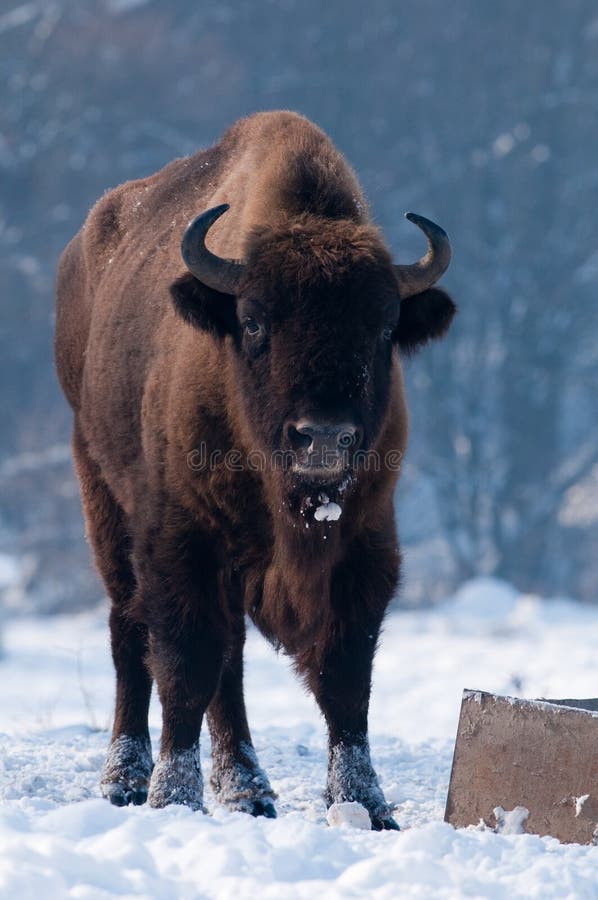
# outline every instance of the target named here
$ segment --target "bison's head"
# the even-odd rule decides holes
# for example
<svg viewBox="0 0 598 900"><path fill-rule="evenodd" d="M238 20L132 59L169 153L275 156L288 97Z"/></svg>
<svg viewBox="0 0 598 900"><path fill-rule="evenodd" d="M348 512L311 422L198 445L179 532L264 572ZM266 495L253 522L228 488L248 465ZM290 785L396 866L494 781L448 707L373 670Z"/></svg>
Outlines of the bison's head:
<svg viewBox="0 0 598 900"><path fill-rule="evenodd" d="M246 258L243 262L218 258L204 246L209 227L229 206L223 205L204 213L190 224L183 238L182 255L191 273L178 280L171 288L177 309L188 322L225 340L233 358L245 430L282 487L280 495L291 514L301 513L316 520L339 514L345 490L349 489L363 459L371 465L388 414L394 365L398 365L397 348L407 354L446 332L456 308L447 294L433 286L448 266L451 251L446 233L427 219L411 214L407 216L425 232L429 243L428 254L415 265L394 266L377 228L347 220L328 220L305 215L271 226L258 227L248 237Z"/></svg>

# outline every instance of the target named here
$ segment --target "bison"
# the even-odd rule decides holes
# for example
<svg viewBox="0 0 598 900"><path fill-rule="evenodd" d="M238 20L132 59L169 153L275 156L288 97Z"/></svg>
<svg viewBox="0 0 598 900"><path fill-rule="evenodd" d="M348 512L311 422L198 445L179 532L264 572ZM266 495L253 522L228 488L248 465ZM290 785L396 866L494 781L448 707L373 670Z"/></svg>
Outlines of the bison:
<svg viewBox="0 0 598 900"><path fill-rule="evenodd" d="M408 421L400 358L447 331L456 308L447 293L433 286L449 265L450 246L444 230L421 216L407 215L427 236L428 253L413 265L395 265L371 216L355 174L327 136L307 119L290 112L267 112L236 122L214 147L172 162L155 175L118 186L99 200L61 257L57 281L56 362L60 382L74 413L73 449L89 540L111 602L110 631L116 678L116 709L111 743L101 779L102 794L115 804L184 805L204 811L198 738L205 713L211 735L214 797L230 809L274 818L274 793L253 749L243 698L243 653L246 613L266 638L292 658L297 673L315 696L328 728L329 747L326 804L355 800L368 810L373 830L397 828L370 760L367 722L373 660L384 614L398 583L400 559L392 497L407 439ZM160 752L153 766L147 711L155 680L164 716Z"/></svg>

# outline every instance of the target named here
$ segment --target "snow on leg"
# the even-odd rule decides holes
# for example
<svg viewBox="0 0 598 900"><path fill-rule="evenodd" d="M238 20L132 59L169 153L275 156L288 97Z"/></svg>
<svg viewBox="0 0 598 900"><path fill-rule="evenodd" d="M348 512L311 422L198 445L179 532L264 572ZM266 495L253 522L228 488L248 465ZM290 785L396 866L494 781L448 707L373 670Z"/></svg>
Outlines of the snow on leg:
<svg viewBox="0 0 598 900"><path fill-rule="evenodd" d="M386 801L371 763L369 746L367 738L362 742L358 743L341 742L331 747L329 753L328 777L325 797L328 808L336 804L349 802L358 803L366 809L370 815L373 830L390 830L399 829L392 816L392 809Z"/></svg>
<svg viewBox="0 0 598 900"><path fill-rule="evenodd" d="M199 738L191 747L184 749L173 749L169 751L162 750L154 768L150 784L148 799L150 806L161 808L172 804L185 805L196 811L207 812L203 802L203 778L201 772Z"/></svg>
<svg viewBox="0 0 598 900"><path fill-rule="evenodd" d="M231 811L240 811L255 816L263 816L267 818L276 818L276 810L272 801L277 797L272 789L266 774L261 768L252 744L242 742L236 746L234 754L222 751L221 747L213 745L213 766L211 780L211 785L217 800Z"/></svg>
<svg viewBox="0 0 598 900"><path fill-rule="evenodd" d="M146 801L149 781L152 770L152 756L149 738L120 735L112 740L102 772L101 785L102 795L115 805L122 806L130 804L140 805Z"/></svg>

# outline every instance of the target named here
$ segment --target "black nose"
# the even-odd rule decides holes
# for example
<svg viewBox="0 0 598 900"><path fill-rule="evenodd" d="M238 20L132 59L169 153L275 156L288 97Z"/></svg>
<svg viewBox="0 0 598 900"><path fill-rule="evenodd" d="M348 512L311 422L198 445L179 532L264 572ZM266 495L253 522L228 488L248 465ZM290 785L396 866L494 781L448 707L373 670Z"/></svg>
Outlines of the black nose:
<svg viewBox="0 0 598 900"><path fill-rule="evenodd" d="M336 465L340 456L345 452L349 450L353 452L361 445L363 434L360 428L349 422L332 423L326 422L314 422L307 420L300 420L296 422L287 423L286 432L291 449L297 453L301 464L315 467Z"/></svg>

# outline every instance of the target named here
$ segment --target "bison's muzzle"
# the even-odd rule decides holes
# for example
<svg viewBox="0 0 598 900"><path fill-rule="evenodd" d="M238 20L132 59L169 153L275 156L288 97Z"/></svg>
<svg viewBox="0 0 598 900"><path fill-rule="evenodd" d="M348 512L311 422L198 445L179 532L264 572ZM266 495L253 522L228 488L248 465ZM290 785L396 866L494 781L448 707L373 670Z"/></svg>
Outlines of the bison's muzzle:
<svg viewBox="0 0 598 900"><path fill-rule="evenodd" d="M333 423L325 422L316 422L304 419L294 422L288 422L285 427L286 438L293 453L293 470L295 474L313 478L318 476L326 479L339 477L350 466L353 453L360 447L363 437L363 430L350 422Z"/></svg>

